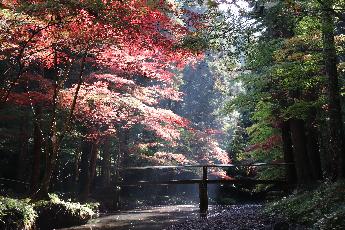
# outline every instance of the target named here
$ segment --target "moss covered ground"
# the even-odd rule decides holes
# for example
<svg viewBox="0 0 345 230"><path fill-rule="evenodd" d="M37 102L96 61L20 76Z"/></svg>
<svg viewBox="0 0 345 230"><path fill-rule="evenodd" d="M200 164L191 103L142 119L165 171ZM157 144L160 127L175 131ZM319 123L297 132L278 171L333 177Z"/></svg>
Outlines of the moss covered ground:
<svg viewBox="0 0 345 230"><path fill-rule="evenodd" d="M276 216L283 216L292 222L302 224L310 227L314 229L329 230L341 230L345 229L345 182L339 182L335 183L325 183L321 185L316 189L308 191L300 192L291 195L276 202L272 202L267 206L266 211L269 215Z"/></svg>

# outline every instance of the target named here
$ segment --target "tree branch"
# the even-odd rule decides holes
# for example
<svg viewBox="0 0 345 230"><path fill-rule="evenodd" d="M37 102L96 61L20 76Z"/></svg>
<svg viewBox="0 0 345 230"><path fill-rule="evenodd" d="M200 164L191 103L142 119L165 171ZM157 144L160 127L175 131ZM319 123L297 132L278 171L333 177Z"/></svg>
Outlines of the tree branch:
<svg viewBox="0 0 345 230"><path fill-rule="evenodd" d="M55 23L50 23L53 21L49 21L47 25L32 32L32 33L28 40L22 45L20 50L18 56L16 57L18 65L18 70L17 74L15 78L9 85L9 86L4 95L1 95L0 99L0 107L7 102L9 96L12 90L24 72L25 69L22 63L22 58L23 60L24 53L28 45L29 45L36 35L53 25L57 24Z"/></svg>
<svg viewBox="0 0 345 230"><path fill-rule="evenodd" d="M83 80L83 76L85 68L85 64L87 55L87 51L85 51L81 63L81 68L79 73L77 86L74 95L70 110L66 123L66 124L61 134L59 139L61 141L66 133L70 128L70 127L72 120L72 119L76 105L77 100L81 85L82 85Z"/></svg>

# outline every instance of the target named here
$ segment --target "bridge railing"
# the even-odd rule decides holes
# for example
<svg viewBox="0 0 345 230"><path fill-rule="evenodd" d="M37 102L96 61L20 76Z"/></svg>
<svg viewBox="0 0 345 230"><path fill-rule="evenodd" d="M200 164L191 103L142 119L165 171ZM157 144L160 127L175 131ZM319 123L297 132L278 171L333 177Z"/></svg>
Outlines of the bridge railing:
<svg viewBox="0 0 345 230"><path fill-rule="evenodd" d="M208 168L220 168L243 167L267 167L271 166L278 167L293 165L293 163L254 163L250 164L218 164L196 165L188 165L166 166L154 166L132 167L120 168L119 171L134 170L141 170L154 169L158 170L163 169L172 169L195 168L202 168L202 179L193 179L158 181L146 181L144 180L128 183L121 182L116 185L121 186L130 186L153 185L160 185L183 184L199 184L199 198L200 202L199 205L201 214L204 215L207 213L208 207L208 200L207 185L210 184L271 184L288 185L288 181L284 180L259 180L246 178L234 179L208 179Z"/></svg>

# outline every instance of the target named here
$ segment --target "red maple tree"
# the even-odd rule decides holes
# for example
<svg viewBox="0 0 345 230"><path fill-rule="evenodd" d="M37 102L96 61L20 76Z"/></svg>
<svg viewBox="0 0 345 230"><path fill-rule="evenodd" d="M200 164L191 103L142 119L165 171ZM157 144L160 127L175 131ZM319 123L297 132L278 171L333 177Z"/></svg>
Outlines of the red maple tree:
<svg viewBox="0 0 345 230"><path fill-rule="evenodd" d="M1 27L1 61L5 63L7 68L4 72L5 80L0 92L1 105L14 103L18 105L34 106L39 105L45 107L49 114L49 137L45 139L48 156L40 194L47 194L52 174L56 166L57 158L61 142L66 134L71 128L76 118L92 130L100 126L107 127L106 133L116 133L117 123L127 129L135 124L141 124L149 130L153 131L161 138L172 141L179 136L177 127L185 127L188 122L170 111L157 107L161 98L179 100L179 94L173 87L173 69L180 69L196 56L188 50L179 46L181 39L190 33L186 24L177 23L172 17L181 14L173 5L164 1L146 1L142 0L124 1L107 0L97 1L61 1L41 0L19 1L2 1L1 20L5 22L6 27ZM57 112L66 108L68 112L62 126L57 125ZM31 87L33 82L37 82L38 87ZM144 80L148 84L140 84Z"/></svg>

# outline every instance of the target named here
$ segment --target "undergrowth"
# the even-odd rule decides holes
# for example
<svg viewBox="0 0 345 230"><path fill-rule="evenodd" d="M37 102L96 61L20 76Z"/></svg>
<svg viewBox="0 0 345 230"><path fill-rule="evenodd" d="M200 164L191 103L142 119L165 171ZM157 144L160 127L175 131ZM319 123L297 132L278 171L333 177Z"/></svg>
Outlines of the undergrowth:
<svg viewBox="0 0 345 230"><path fill-rule="evenodd" d="M311 191L307 191L300 193L294 194L277 202L273 202L267 206L266 211L268 214L282 216L287 218L291 221L297 223L309 226L316 229L327 230L336 230L345 229L345 182L338 182L336 183L327 183L323 184L316 189Z"/></svg>
<svg viewBox="0 0 345 230"><path fill-rule="evenodd" d="M34 209L34 207L30 204L28 199L24 199L22 200L3 197L0 197L0 229L11 230L15 230L19 229L28 230L33 229L35 225L35 221L37 217L37 213Z"/></svg>
<svg viewBox="0 0 345 230"><path fill-rule="evenodd" d="M50 199L46 201L30 202L30 199L16 199L4 197L0 197L0 229L9 230L16 230L20 229L25 230L42 229L47 230L56 228L60 228L83 224L93 217L96 213L99 205L96 203L82 204L75 202L61 200L56 194L49 194Z"/></svg>
<svg viewBox="0 0 345 230"><path fill-rule="evenodd" d="M51 193L49 201L40 201L34 204L34 207L38 215L36 223L42 229L50 229L67 227L84 224L95 215L95 212L90 208L91 206L81 204L76 202L64 201L60 199L57 195Z"/></svg>

